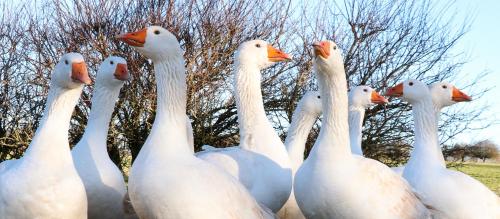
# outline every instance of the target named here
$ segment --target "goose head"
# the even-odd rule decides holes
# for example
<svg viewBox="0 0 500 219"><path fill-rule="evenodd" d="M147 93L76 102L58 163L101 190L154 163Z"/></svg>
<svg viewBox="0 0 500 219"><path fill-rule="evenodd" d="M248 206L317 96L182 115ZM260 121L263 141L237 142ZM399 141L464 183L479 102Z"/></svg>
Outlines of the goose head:
<svg viewBox="0 0 500 219"><path fill-rule="evenodd" d="M172 33L165 29L159 26L151 26L135 32L125 33L118 36L117 35L117 39L122 41L138 50L141 54L153 60L166 59L176 57L182 57L183 52L177 39Z"/></svg>
<svg viewBox="0 0 500 219"><path fill-rule="evenodd" d="M97 83L102 83L107 87L117 87L121 88L126 80L128 80L130 76L129 75L126 60L121 57L114 56L110 56L103 61L100 66L96 78Z"/></svg>
<svg viewBox="0 0 500 219"><path fill-rule="evenodd" d="M333 69L344 68L343 58L339 47L332 41L327 40L323 41L316 42L312 44L313 48L313 53L314 57L313 61L319 73L330 72L329 69Z"/></svg>
<svg viewBox="0 0 500 219"><path fill-rule="evenodd" d="M368 86L360 85L362 86L357 86L352 89L349 93L349 106L361 109L365 109L369 107L370 105L375 104L384 104L388 102L387 99L382 96L377 92L375 90Z"/></svg>
<svg viewBox="0 0 500 219"><path fill-rule="evenodd" d="M320 93L317 91L309 91L304 94L304 95L300 101L299 101L298 105L303 111L308 113L317 117L322 113L322 106Z"/></svg>
<svg viewBox="0 0 500 219"><path fill-rule="evenodd" d="M415 103L427 98L431 97L430 91L426 84L418 80L413 79L409 79L395 86L388 89L385 95L387 96L396 97L400 97L404 100L410 103Z"/></svg>
<svg viewBox="0 0 500 219"><path fill-rule="evenodd" d="M78 53L68 53L63 55L55 67L51 77L51 81L56 85L60 87L71 89L80 87L85 84L89 84L92 82L88 74L88 71L84 59L82 55Z"/></svg>
<svg viewBox="0 0 500 219"><path fill-rule="evenodd" d="M262 40L251 40L243 43L239 46L235 54L235 61L241 64L246 64L258 66L259 70L261 70L271 66L276 63L279 62L291 60L290 56L282 51L273 47L273 46Z"/></svg>
<svg viewBox="0 0 500 219"><path fill-rule="evenodd" d="M472 98L451 84L446 82L437 82L430 85L429 86L429 87L432 97L434 105L440 109L454 104L460 102L467 102L472 100Z"/></svg>

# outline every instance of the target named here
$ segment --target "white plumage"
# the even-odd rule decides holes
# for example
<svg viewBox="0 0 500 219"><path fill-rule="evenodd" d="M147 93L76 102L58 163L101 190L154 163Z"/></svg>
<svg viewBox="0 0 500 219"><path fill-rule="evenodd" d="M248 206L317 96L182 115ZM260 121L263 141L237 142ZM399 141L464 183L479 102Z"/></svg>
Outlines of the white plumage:
<svg viewBox="0 0 500 219"><path fill-rule="evenodd" d="M124 210L122 204L122 200L126 192L126 187L122 173L109 157L107 150L107 137L109 124L115 103L119 96L120 90L124 83L129 77L126 61L120 57L111 56L104 60L100 66L96 78L92 99L92 107L84 134L81 139L72 151L73 160L76 168L85 186L88 202L88 217L95 219L109 219L113 218L120 219L124 218Z"/></svg>
<svg viewBox="0 0 500 219"><path fill-rule="evenodd" d="M394 173L385 165L377 161L352 155L350 150L348 124L348 106L347 87L342 57L334 42L328 41L313 44L316 57L314 61L320 87L323 111L322 129L309 156L296 173L294 184L294 191L297 202L306 218L425 218L429 216L429 212L412 192L410 187L404 179Z"/></svg>
<svg viewBox="0 0 500 219"><path fill-rule="evenodd" d="M274 48L261 40L253 40L241 44L235 55L235 78L234 82L240 132L240 146L214 150L201 151L197 156L225 170L235 177L248 189L258 202L270 208L273 212L277 212L282 207L289 197L292 185L292 173L290 167L290 161L284 145L266 116L264 109L260 85L261 81L261 70L277 62L289 59L288 55Z"/></svg>
<svg viewBox="0 0 500 219"><path fill-rule="evenodd" d="M68 132L70 119L75 106L81 94L83 85L91 83L83 57L77 53L69 53L62 56L51 76L50 89L48 95L44 113L36 132L27 150L21 159L2 163L0 169L0 217L8 219L59 218L68 218L83 219L87 218L87 201L84 186L73 164L68 141Z"/></svg>
<svg viewBox="0 0 500 219"><path fill-rule="evenodd" d="M157 102L157 111L152 130L131 169L129 180L129 193L132 204L137 214L141 218L239 218L273 218L271 214L261 207L257 203L243 186L234 178L214 165L195 157L189 146L186 125L186 88L184 63L180 46L175 37L168 31L160 27L153 26L137 32L123 35L118 38L133 46L141 53L152 60L154 64L158 95Z"/></svg>
<svg viewBox="0 0 500 219"><path fill-rule="evenodd" d="M460 172L446 169L445 161L438 143L437 132L437 117L441 108L452 104L458 100L467 101L471 98L452 86L445 83L431 85L433 92L421 81L410 79L390 89L388 93L393 96L400 96L405 100L412 104L412 111L415 124L414 130L415 134L414 149L409 160L404 169L403 175L419 195L424 203L432 207L433 218L478 218L487 219L500 218L500 198L480 182L465 174ZM439 95L440 90L444 92L449 92L448 95Z"/></svg>

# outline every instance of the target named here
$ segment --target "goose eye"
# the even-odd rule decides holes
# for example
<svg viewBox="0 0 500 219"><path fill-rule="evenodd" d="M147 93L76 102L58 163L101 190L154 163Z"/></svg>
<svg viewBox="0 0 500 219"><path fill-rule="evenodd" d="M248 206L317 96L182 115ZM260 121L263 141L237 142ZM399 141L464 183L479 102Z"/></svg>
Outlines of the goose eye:
<svg viewBox="0 0 500 219"><path fill-rule="evenodd" d="M443 90L444 89L447 89L447 86L446 85L442 85Z"/></svg>
<svg viewBox="0 0 500 219"><path fill-rule="evenodd" d="M161 33L160 32L159 30L155 30L154 33L155 34L157 35Z"/></svg>
<svg viewBox="0 0 500 219"><path fill-rule="evenodd" d="M255 44L256 47L259 48L262 46L259 44Z"/></svg>
<svg viewBox="0 0 500 219"><path fill-rule="evenodd" d="M413 86L414 83L413 82L409 82L409 86Z"/></svg>
<svg viewBox="0 0 500 219"><path fill-rule="evenodd" d="M68 60L65 60L65 64L68 65L69 64Z"/></svg>
<svg viewBox="0 0 500 219"><path fill-rule="evenodd" d="M317 98L320 99L320 96L318 94Z"/></svg>
<svg viewBox="0 0 500 219"><path fill-rule="evenodd" d="M368 92L368 90L367 89L363 89L364 92Z"/></svg>
<svg viewBox="0 0 500 219"><path fill-rule="evenodd" d="M110 64L113 65L115 63L112 61L110 61Z"/></svg>
<svg viewBox="0 0 500 219"><path fill-rule="evenodd" d="M336 50L337 48L337 46L334 46L333 49Z"/></svg>

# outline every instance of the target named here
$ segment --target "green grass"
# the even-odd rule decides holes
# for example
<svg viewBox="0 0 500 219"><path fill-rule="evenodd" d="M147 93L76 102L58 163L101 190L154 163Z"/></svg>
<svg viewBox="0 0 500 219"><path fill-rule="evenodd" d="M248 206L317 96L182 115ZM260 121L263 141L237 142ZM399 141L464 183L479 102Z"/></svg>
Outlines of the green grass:
<svg viewBox="0 0 500 219"><path fill-rule="evenodd" d="M484 184L488 187L498 195L500 195L500 164L496 163L466 163L462 166L456 167L451 168L463 172L478 180Z"/></svg>

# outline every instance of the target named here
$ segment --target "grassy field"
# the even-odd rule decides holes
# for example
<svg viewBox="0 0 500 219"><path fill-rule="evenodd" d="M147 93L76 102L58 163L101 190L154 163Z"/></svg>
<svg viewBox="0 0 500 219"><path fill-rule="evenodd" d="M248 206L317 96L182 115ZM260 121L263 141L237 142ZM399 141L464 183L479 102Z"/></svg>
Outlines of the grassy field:
<svg viewBox="0 0 500 219"><path fill-rule="evenodd" d="M466 163L462 166L452 168L465 173L471 176L480 181L487 186L498 195L500 195L500 164L488 163Z"/></svg>

